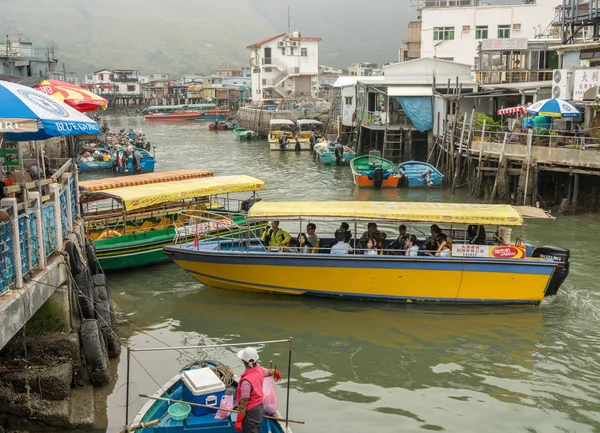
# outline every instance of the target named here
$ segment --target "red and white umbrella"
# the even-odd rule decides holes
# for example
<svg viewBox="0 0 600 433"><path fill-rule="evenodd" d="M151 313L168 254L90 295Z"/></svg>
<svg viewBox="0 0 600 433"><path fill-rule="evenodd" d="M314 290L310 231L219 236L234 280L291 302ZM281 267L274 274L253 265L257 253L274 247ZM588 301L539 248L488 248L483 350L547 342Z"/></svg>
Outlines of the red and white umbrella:
<svg viewBox="0 0 600 433"><path fill-rule="evenodd" d="M526 104L526 105L501 109L497 111L497 114L502 116L520 114L527 114L527 108L531 104Z"/></svg>

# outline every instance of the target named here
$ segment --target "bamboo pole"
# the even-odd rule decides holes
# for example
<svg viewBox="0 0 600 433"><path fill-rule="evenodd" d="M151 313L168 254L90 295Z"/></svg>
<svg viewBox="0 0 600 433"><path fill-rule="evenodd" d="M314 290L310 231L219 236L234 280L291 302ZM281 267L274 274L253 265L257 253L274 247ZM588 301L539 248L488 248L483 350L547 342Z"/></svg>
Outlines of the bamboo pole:
<svg viewBox="0 0 600 433"><path fill-rule="evenodd" d="M506 132L504 136L501 151L501 153L499 157L498 168L496 173L496 177L494 183L490 199L492 203L495 198L497 191L499 179L499 177L501 170L501 166L503 162L504 158L505 147L508 137L508 132Z"/></svg>
<svg viewBox="0 0 600 433"><path fill-rule="evenodd" d="M486 121L485 118L482 127L482 133L479 150L478 164L477 181L477 186L476 184L477 190L477 195L479 195L481 190L481 185L483 176L482 175L482 157L483 151L484 141L486 126Z"/></svg>
<svg viewBox="0 0 600 433"><path fill-rule="evenodd" d="M463 119L463 123L462 125L460 138L456 157L456 161L455 165L456 169L453 175L452 190L450 191L454 194L460 171L461 167L462 147L466 125L467 119L467 113L465 113Z"/></svg>
<svg viewBox="0 0 600 433"><path fill-rule="evenodd" d="M528 150L526 161L527 166L526 169L526 174L524 190L523 205L527 205L527 197L529 188L528 187L529 179L530 165L532 149L532 130L530 129L528 134L527 141L527 152ZM504 149L504 143L503 146Z"/></svg>

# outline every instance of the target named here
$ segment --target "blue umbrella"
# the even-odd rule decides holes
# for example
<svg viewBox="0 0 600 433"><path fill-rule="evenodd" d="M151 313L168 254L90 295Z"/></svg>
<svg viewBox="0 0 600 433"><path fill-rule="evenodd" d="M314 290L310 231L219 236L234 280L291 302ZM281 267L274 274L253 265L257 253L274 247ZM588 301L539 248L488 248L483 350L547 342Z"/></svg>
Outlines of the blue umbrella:
<svg viewBox="0 0 600 433"><path fill-rule="evenodd" d="M4 132L6 140L13 141L44 140L53 137L73 135L99 135L100 131L97 123L86 116L65 104L37 90L5 81L0 81L0 134Z"/></svg>
<svg viewBox="0 0 600 433"><path fill-rule="evenodd" d="M526 109L529 114L559 118L572 118L581 116L579 110L572 104L570 102L554 98L536 102Z"/></svg>

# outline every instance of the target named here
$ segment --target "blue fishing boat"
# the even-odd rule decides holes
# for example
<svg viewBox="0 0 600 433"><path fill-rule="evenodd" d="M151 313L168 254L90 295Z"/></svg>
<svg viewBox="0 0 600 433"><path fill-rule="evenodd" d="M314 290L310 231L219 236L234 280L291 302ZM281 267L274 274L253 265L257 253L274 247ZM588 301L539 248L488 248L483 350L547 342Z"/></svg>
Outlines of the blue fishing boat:
<svg viewBox="0 0 600 433"><path fill-rule="evenodd" d="M123 173L136 174L154 172L155 168L155 157L146 150L141 148L136 147L134 152L139 152L141 155L141 171L137 172L135 170L133 162L133 151L129 156L126 162L122 160L123 153L123 149L120 149L117 153L117 159L118 163L116 166L116 172Z"/></svg>
<svg viewBox="0 0 600 433"><path fill-rule="evenodd" d="M344 145L342 157L341 156L340 160L336 159L334 147L334 143L328 142L318 143L314 149L315 155L318 160L325 165L345 165L350 163L350 161L356 157L356 153L353 149L349 147Z"/></svg>
<svg viewBox="0 0 600 433"><path fill-rule="evenodd" d="M95 149L92 153L88 152L78 156L77 167L82 171L93 171L110 170L114 167L116 156L106 149Z"/></svg>
<svg viewBox="0 0 600 433"><path fill-rule="evenodd" d="M235 433L235 423L237 419L237 410L234 410L239 378L230 367L217 361L203 360L192 362L185 366L156 392L152 395L140 394L139 397L149 399L130 424L127 420L126 427L120 432L157 433L179 433L190 432L217 433ZM275 405L267 406L267 399L263 401L265 411L259 432L280 433L292 433L289 423L305 423L287 418L287 411L284 418L277 409L276 396ZM291 339L262 342L265 344L280 343L289 344L291 354ZM127 389L126 405L129 403L129 389ZM146 351L157 350L145 348L137 350ZM128 347L128 353L137 351ZM266 413L270 406L274 412ZM127 366L128 373L130 368L128 361ZM202 346L188 347L197 348Z"/></svg>
<svg viewBox="0 0 600 433"><path fill-rule="evenodd" d="M398 165L399 170L402 173L404 185L410 187L441 187L444 177L445 176L433 166L425 162L417 161L410 161L404 162Z"/></svg>

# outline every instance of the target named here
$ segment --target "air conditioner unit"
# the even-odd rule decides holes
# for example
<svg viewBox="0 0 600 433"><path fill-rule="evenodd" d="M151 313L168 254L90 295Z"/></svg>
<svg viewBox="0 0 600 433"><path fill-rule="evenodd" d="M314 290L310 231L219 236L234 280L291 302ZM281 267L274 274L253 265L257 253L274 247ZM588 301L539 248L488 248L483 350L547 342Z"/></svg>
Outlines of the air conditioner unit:
<svg viewBox="0 0 600 433"><path fill-rule="evenodd" d="M556 69L553 71L552 86L552 97L560 99L567 100L571 99L573 87L573 74L572 70L564 69Z"/></svg>
<svg viewBox="0 0 600 433"><path fill-rule="evenodd" d="M285 47L285 42L283 41L279 41L278 43L278 47Z"/></svg>
<svg viewBox="0 0 600 433"><path fill-rule="evenodd" d="M515 31L520 31L521 29L521 24L519 23L516 23L512 24L512 30Z"/></svg>
<svg viewBox="0 0 600 433"><path fill-rule="evenodd" d="M462 29L464 33L465 32L469 32L471 30L471 26L469 25L463 25Z"/></svg>
<svg viewBox="0 0 600 433"><path fill-rule="evenodd" d="M292 41L292 47L297 47L299 46L299 42L297 41Z"/></svg>

